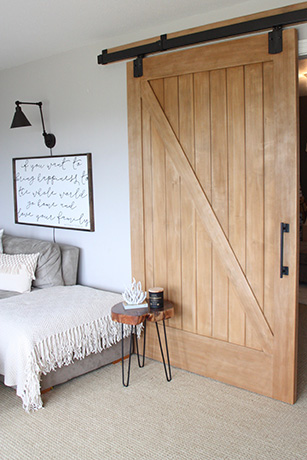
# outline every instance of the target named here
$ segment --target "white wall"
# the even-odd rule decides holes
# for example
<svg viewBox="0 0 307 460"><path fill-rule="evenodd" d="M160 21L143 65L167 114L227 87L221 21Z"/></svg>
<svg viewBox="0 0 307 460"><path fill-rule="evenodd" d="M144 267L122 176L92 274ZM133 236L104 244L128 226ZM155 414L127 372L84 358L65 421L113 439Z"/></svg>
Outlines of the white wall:
<svg viewBox="0 0 307 460"><path fill-rule="evenodd" d="M32 128L9 129L14 110L14 100L37 101L42 100L47 132L50 131L56 135L57 142L52 154L92 153L95 222L96 232L89 232L55 229L56 241L74 244L81 248L80 283L119 291L130 281L129 184L128 171L125 63L104 68L96 64L96 57L100 49L96 45L40 61L0 73L0 98L1 102L0 115L0 193L1 199L0 228L4 228L7 233L39 237L48 240L52 240L52 229L14 224L12 174L12 157L49 155L49 151L44 145L38 108L34 107L23 107L32 124Z"/></svg>
<svg viewBox="0 0 307 460"><path fill-rule="evenodd" d="M0 72L0 194L1 198L0 219L0 228L11 234L36 237L52 241L52 229L14 224L12 168L12 158L25 156L48 155L50 151L44 146L38 109L34 107L24 107L25 113L31 121L33 127L10 130L9 127L13 116L15 100L30 101L42 101L47 131L56 134L57 144L52 154L92 153L94 195L95 233L57 229L55 231L56 241L74 244L81 248L79 283L121 292L131 279L130 252L129 191L126 98L126 83L125 62L104 66L97 66L96 58L102 49L157 35L284 5L297 2L265 1L251 1L243 5L208 14L154 27L123 37L110 38L108 42L99 43L19 67ZM300 29L300 38L307 38L306 26Z"/></svg>

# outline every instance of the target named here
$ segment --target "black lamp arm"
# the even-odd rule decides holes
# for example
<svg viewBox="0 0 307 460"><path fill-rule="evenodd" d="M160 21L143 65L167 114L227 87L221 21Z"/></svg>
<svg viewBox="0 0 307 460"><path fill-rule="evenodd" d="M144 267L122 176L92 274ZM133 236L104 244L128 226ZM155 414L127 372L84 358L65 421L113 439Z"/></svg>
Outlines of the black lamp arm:
<svg viewBox="0 0 307 460"><path fill-rule="evenodd" d="M43 129L43 135L47 134L46 133L44 121L43 117L42 106L42 102L39 102L38 104L40 112L41 118Z"/></svg>

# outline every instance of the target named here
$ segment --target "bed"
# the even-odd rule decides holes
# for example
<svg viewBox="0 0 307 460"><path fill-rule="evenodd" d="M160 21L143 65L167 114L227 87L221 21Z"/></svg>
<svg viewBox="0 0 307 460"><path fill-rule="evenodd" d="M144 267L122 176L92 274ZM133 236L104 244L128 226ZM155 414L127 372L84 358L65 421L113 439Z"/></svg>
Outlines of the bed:
<svg viewBox="0 0 307 460"><path fill-rule="evenodd" d="M17 395L21 397L24 409L28 412L40 409L43 405L41 394L42 390L61 383L115 361L121 357L121 326L111 320L110 311L112 306L122 300L122 295L76 284L79 258L79 249L73 246L65 245L28 238L22 238L4 234L2 240L3 254L0 254L0 278L3 274L3 260L19 254L33 254L37 259L35 270L35 279L31 282L31 291L22 293L5 289L6 285L0 282L0 375L4 384L16 388ZM127 326L124 331L124 337L128 337L131 329Z"/></svg>

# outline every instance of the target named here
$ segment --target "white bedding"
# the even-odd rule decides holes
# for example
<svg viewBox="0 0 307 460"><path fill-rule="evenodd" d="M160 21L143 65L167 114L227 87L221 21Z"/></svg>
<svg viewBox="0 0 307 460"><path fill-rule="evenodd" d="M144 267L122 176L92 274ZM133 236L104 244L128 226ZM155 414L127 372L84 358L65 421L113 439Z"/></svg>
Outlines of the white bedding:
<svg viewBox="0 0 307 460"><path fill-rule="evenodd" d="M42 408L42 403L40 392L40 378L42 374L71 363L76 359L81 359L92 353L97 353L121 340L121 325L111 320L111 307L122 300L122 295L77 285L75 286L60 286L37 290L5 299L0 300L0 374L4 375L4 383L9 386L16 386L17 395L22 398L24 408L27 412ZM124 325L124 337L130 335L130 326Z"/></svg>

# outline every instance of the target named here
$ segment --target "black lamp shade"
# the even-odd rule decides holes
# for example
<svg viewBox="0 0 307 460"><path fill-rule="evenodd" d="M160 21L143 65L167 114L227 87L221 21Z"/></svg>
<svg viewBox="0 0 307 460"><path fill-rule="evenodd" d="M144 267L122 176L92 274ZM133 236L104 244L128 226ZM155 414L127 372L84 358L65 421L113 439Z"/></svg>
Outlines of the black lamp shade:
<svg viewBox="0 0 307 460"><path fill-rule="evenodd" d="M16 109L11 126L9 127L12 128L23 127L27 126L31 126L31 124L23 112L20 106L17 106Z"/></svg>
<svg viewBox="0 0 307 460"><path fill-rule="evenodd" d="M20 105L22 104L31 105L35 105L39 107L41 119L42 124L44 141L46 146L51 149L56 145L56 139L54 135L46 132L45 127L42 108L42 102L24 102L16 101L16 110L10 128L15 128L22 127L31 126L31 124L21 109Z"/></svg>

